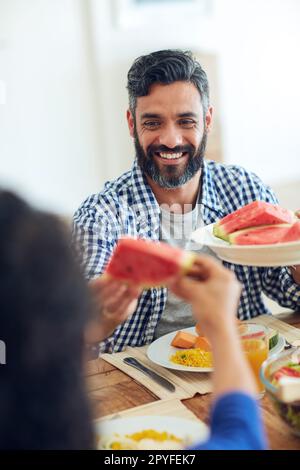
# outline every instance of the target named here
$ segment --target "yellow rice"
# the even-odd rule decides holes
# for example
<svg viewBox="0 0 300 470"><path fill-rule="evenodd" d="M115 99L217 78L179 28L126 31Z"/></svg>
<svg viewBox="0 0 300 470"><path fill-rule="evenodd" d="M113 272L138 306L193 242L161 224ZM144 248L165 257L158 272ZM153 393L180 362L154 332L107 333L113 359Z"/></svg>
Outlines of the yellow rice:
<svg viewBox="0 0 300 470"><path fill-rule="evenodd" d="M126 435L126 437L130 438L136 441L140 441L142 439L151 439L159 441L172 440L176 441L181 443L182 439L180 439L174 435L165 431L160 432L152 429L148 429L138 432L134 433L130 435Z"/></svg>
<svg viewBox="0 0 300 470"><path fill-rule="evenodd" d="M98 444L99 449L121 450L125 450L140 449L139 444L146 440L151 440L155 443L166 443L170 441L179 445L179 449L185 447L185 441L171 433L164 431L160 432L152 429L147 429L142 431L131 434L123 435L114 434L110 439L106 440L104 444Z"/></svg>
<svg viewBox="0 0 300 470"><path fill-rule="evenodd" d="M191 349L183 350L178 351L170 357L170 361L184 366L192 367L196 367L211 368L212 366L212 353L207 351L201 350L200 348Z"/></svg>

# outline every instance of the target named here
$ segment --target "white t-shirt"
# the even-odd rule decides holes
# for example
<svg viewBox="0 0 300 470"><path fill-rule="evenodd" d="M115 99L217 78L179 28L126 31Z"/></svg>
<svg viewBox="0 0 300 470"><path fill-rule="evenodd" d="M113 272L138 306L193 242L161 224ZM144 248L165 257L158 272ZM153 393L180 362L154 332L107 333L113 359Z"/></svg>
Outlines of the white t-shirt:
<svg viewBox="0 0 300 470"><path fill-rule="evenodd" d="M161 208L161 230L160 239L171 245L190 251L199 252L204 252L209 254L215 256L213 252L206 247L201 246L190 240L191 234L194 230L203 224L201 213L201 205L197 203L195 207L192 211L182 214L178 214L170 212ZM191 305L186 303L182 300L175 296L172 292L168 290L167 302L163 313L160 320L157 325L155 332L154 339L158 338L170 332L196 325L192 313Z"/></svg>

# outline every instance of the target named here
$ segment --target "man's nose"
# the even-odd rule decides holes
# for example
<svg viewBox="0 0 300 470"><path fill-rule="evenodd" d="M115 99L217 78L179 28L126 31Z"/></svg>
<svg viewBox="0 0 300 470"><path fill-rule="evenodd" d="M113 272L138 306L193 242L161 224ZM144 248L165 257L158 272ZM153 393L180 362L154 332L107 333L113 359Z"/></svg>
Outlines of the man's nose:
<svg viewBox="0 0 300 470"><path fill-rule="evenodd" d="M182 136L181 129L176 128L174 125L170 125L161 130L159 137L159 144L171 148L173 148L179 145L183 145L183 138Z"/></svg>

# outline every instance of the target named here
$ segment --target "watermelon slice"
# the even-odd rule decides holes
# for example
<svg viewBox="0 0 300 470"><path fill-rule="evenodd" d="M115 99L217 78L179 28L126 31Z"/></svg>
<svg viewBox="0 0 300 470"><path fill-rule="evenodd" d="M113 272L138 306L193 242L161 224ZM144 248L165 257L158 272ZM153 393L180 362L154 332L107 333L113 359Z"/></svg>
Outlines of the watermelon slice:
<svg viewBox="0 0 300 470"><path fill-rule="evenodd" d="M298 221L294 223L284 236L282 240L282 242L289 242L293 241L300 240L300 221Z"/></svg>
<svg viewBox="0 0 300 470"><path fill-rule="evenodd" d="M241 230L233 233L228 236L229 243L237 245L266 245L300 240L300 221L293 224L284 224L270 225L258 227L254 227Z"/></svg>
<svg viewBox="0 0 300 470"><path fill-rule="evenodd" d="M254 227L265 225L286 224L290 224L295 220L295 216L292 211L280 207L264 201L255 201L244 206L232 213L226 216L217 222L214 227L213 232L216 237L221 238L227 241L228 239L228 235L234 232L241 230L245 228Z"/></svg>
<svg viewBox="0 0 300 470"><path fill-rule="evenodd" d="M295 367L291 366L284 366L282 367L276 371L273 377L276 381L279 381L282 377L287 376L293 377L300 378L300 371L298 371Z"/></svg>
<svg viewBox="0 0 300 470"><path fill-rule="evenodd" d="M176 276L186 273L194 262L195 257L195 253L186 252L178 248L171 247L166 243L128 237L124 237L119 240L105 271L105 274L115 279L146 287L160 286L165 285Z"/></svg>

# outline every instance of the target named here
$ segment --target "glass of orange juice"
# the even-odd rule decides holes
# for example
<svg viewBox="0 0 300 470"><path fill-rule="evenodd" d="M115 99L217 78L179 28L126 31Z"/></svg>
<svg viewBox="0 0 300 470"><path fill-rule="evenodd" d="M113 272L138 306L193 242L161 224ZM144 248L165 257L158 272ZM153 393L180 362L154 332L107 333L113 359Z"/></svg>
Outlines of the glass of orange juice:
<svg viewBox="0 0 300 470"><path fill-rule="evenodd" d="M243 349L246 355L256 380L259 392L259 399L264 395L265 390L264 386L260 380L260 370L262 363L266 360L268 356L269 348L268 329L261 325L253 323L242 323L246 326L240 334Z"/></svg>

